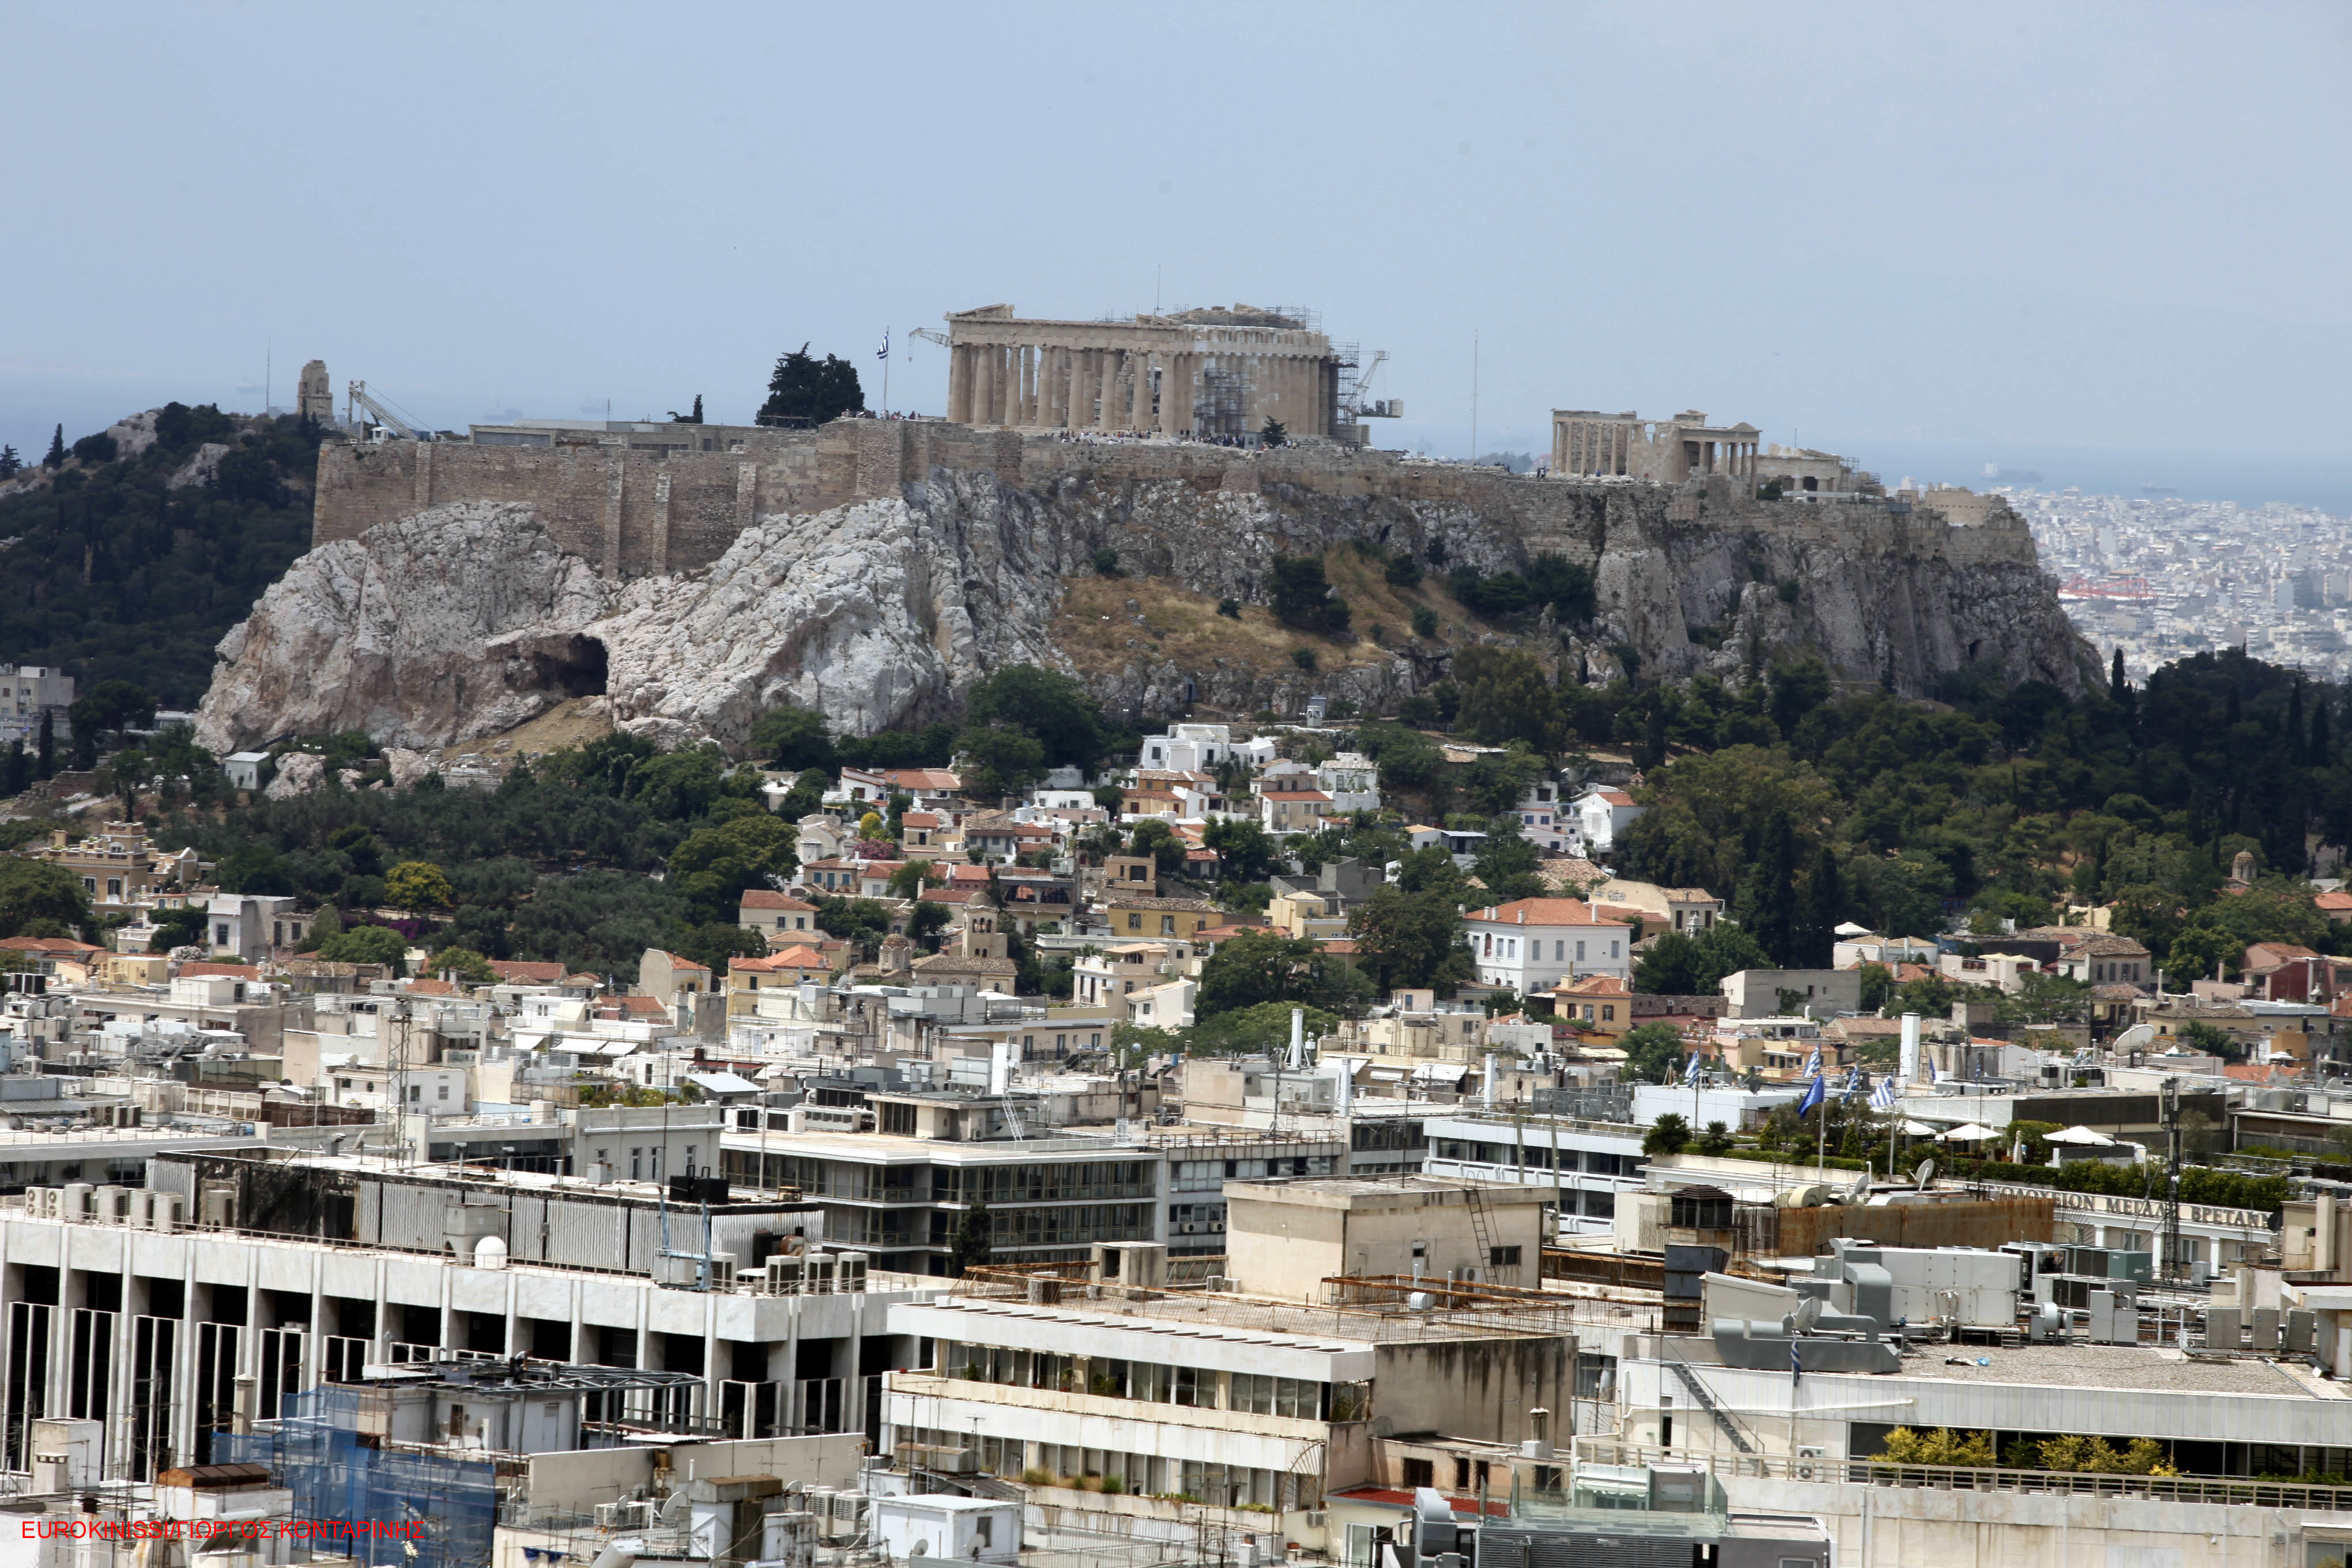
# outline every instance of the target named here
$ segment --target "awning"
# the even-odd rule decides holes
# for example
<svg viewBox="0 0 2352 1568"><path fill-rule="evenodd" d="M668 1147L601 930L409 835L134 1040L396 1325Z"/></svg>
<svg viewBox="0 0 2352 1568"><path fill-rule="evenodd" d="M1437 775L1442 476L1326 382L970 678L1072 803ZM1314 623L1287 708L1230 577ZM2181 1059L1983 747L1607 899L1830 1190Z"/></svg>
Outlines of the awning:
<svg viewBox="0 0 2352 1568"><path fill-rule="evenodd" d="M1977 1142L2000 1137L2000 1133L1995 1130L1978 1123L1971 1122L1948 1131L1937 1135L1939 1140L1953 1142Z"/></svg>
<svg viewBox="0 0 2352 1568"><path fill-rule="evenodd" d="M2116 1142L2116 1139L2081 1125L2077 1125L2043 1135L2046 1142L2091 1146L2111 1146Z"/></svg>

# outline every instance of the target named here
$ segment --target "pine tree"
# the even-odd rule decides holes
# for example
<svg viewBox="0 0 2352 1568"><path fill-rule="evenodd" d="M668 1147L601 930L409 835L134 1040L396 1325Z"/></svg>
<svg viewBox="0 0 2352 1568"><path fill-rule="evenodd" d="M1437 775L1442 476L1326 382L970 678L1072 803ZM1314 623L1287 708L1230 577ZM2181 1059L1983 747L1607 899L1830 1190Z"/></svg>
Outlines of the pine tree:
<svg viewBox="0 0 2352 1568"><path fill-rule="evenodd" d="M13 445L0 445L0 479L11 478L22 470L24 462Z"/></svg>
<svg viewBox="0 0 2352 1568"><path fill-rule="evenodd" d="M44 466L53 469L59 468L67 457L67 448L62 437L62 426L60 423L54 430L52 443L44 459Z"/></svg>

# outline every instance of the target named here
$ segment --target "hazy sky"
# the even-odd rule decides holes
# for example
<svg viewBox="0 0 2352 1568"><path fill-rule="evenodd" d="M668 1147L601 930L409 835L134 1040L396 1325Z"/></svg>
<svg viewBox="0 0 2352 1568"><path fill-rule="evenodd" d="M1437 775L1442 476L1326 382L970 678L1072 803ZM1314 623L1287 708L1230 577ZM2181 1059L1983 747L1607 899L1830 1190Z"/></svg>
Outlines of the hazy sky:
<svg viewBox="0 0 2352 1568"><path fill-rule="evenodd" d="M1407 404L1383 444L1467 450L1475 333L1480 447L1542 447L1552 406L1705 412L1899 471L1923 464L2103 462L2148 479L2352 489L2352 5L10 5L0 136L14 166L0 264L0 437L36 456L58 420L70 438L169 397L257 408L268 342L280 405L309 356L446 426L493 413L659 415L702 394L712 419L748 418L778 353L803 342L856 358L878 405L874 347L892 329L891 404L940 412L945 355L907 329L990 301L1062 318L1230 301L1310 306L1334 336L1390 353L1375 389Z"/></svg>

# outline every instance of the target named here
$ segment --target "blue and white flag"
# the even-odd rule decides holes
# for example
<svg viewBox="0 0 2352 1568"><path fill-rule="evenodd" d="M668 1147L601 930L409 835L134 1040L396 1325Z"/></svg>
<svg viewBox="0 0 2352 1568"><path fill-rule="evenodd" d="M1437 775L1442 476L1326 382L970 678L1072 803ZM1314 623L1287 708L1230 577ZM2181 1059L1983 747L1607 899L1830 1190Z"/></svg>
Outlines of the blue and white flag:
<svg viewBox="0 0 2352 1568"><path fill-rule="evenodd" d="M1857 1066L1851 1067L1841 1092L1841 1104L1849 1103L1863 1088L1861 1068Z"/></svg>
<svg viewBox="0 0 2352 1568"><path fill-rule="evenodd" d="M1699 1079L1701 1057L1699 1051L1694 1050L1690 1056L1685 1068L1685 1080L1686 1085L1696 1085Z"/></svg>
<svg viewBox="0 0 2352 1568"><path fill-rule="evenodd" d="M1811 1053L1806 1062L1803 1071L1807 1076L1817 1077L1821 1074L1822 1061L1820 1050L1817 1046Z"/></svg>
<svg viewBox="0 0 2352 1568"><path fill-rule="evenodd" d="M1925 1061L1928 1080L1931 1085L1940 1081L1940 1076L1933 1060L1929 1058Z"/></svg>
<svg viewBox="0 0 2352 1568"><path fill-rule="evenodd" d="M1797 1108L1797 1114L1801 1119L1823 1104L1825 1097L1824 1080L1817 1075L1811 1079L1808 1089Z"/></svg>
<svg viewBox="0 0 2352 1568"><path fill-rule="evenodd" d="M877 354L877 359L886 360L890 356L890 342L887 328L885 332Z"/></svg>
<svg viewBox="0 0 2352 1568"><path fill-rule="evenodd" d="M1801 1342L1792 1336L1790 1342L1790 1359L1792 1376L1792 1386L1801 1379L1802 1368L1799 1347Z"/></svg>
<svg viewBox="0 0 2352 1568"><path fill-rule="evenodd" d="M1874 1109L1882 1112L1891 1110L1897 1100L1896 1078L1891 1073L1880 1079L1871 1095L1869 1102Z"/></svg>

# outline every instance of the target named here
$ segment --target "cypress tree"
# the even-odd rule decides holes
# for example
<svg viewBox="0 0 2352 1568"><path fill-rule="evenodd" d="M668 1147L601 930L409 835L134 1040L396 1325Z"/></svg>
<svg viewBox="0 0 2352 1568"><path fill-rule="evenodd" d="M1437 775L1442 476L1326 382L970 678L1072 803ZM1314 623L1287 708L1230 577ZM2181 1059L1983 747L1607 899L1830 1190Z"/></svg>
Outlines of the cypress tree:
<svg viewBox="0 0 2352 1568"><path fill-rule="evenodd" d="M1843 911L1843 899L1839 870L1833 851L1824 843L1806 883L1805 895L1797 922L1795 941L1797 967L1829 968L1833 951L1835 928Z"/></svg>
<svg viewBox="0 0 2352 1568"><path fill-rule="evenodd" d="M37 777L44 780L52 776L55 771L55 735L54 716L53 712L44 711L37 734Z"/></svg>
<svg viewBox="0 0 2352 1568"><path fill-rule="evenodd" d="M2297 679L2291 689L2284 737L2287 763L2291 767L2303 765L2305 760L2303 751L2305 735L2303 682Z"/></svg>
<svg viewBox="0 0 2352 1568"><path fill-rule="evenodd" d="M2120 704L2126 701L2129 689L2123 652L2119 644L2114 650L2110 677L2110 697Z"/></svg>
<svg viewBox="0 0 2352 1568"><path fill-rule="evenodd" d="M67 455L67 449L62 438L62 426L60 422L55 428L51 446L44 458L44 466L53 469L60 467Z"/></svg>
<svg viewBox="0 0 2352 1568"><path fill-rule="evenodd" d="M2327 696L2324 690L2315 699L2310 721L2308 743L2306 747L2306 761L2311 766L2324 767L2330 765L2332 761L2332 739L2330 733Z"/></svg>

